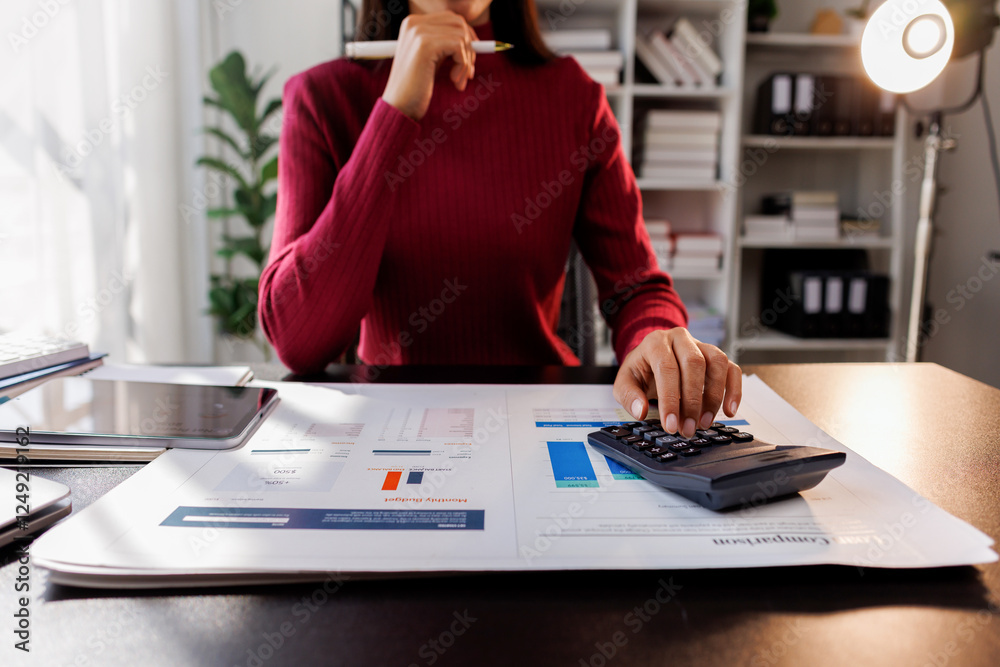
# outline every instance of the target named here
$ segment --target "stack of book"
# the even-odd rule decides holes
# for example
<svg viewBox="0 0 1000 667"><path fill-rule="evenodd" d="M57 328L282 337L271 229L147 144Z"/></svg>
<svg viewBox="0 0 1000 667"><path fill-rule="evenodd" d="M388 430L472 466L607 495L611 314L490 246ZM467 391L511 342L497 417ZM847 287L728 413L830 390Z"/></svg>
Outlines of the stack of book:
<svg viewBox="0 0 1000 667"><path fill-rule="evenodd" d="M686 304L689 317L688 329L692 336L702 342L721 347L725 338L725 317L715 309L702 303L696 303Z"/></svg>
<svg viewBox="0 0 1000 667"><path fill-rule="evenodd" d="M721 113L717 111L658 110L649 110L645 117L644 140L637 153L639 171L642 177L659 180L702 183L715 180L718 166L719 135L722 121Z"/></svg>
<svg viewBox="0 0 1000 667"><path fill-rule="evenodd" d="M624 64L624 58L621 52L612 48L611 31L606 29L583 29L579 30L563 30L543 33L543 38L549 49L561 55L572 56L593 80L606 86L618 85L621 81L621 74Z"/></svg>
<svg viewBox="0 0 1000 667"><path fill-rule="evenodd" d="M792 191L769 196L764 199L764 213L770 215L787 215L791 221L795 241L814 242L836 241L840 239L840 213L838 195L836 191Z"/></svg>
<svg viewBox="0 0 1000 667"><path fill-rule="evenodd" d="M685 276L708 276L716 274L719 270L724 248L724 243L721 235L714 233L676 233L673 238L673 253L670 264L670 270Z"/></svg>
<svg viewBox="0 0 1000 667"><path fill-rule="evenodd" d="M684 88L703 88L716 87L719 76L723 70L722 62L707 39L702 36L686 18L680 17L667 29L649 29L636 36L636 53L639 60L658 82L666 86Z"/></svg>
<svg viewBox="0 0 1000 667"><path fill-rule="evenodd" d="M646 226L658 264L662 270L669 271L674 244L671 223L667 220L657 220L646 220Z"/></svg>
<svg viewBox="0 0 1000 667"><path fill-rule="evenodd" d="M787 214L779 215L752 215L744 217L743 234L745 240L756 241L784 242L793 240L793 228Z"/></svg>

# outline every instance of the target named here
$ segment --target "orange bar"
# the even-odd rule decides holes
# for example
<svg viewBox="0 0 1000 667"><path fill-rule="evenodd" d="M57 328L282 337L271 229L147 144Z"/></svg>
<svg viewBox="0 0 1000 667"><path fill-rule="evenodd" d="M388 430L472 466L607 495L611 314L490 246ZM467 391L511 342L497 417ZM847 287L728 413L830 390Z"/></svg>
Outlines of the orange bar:
<svg viewBox="0 0 1000 667"><path fill-rule="evenodd" d="M401 478L402 471L391 471L387 473L382 489L384 491L396 491Z"/></svg>

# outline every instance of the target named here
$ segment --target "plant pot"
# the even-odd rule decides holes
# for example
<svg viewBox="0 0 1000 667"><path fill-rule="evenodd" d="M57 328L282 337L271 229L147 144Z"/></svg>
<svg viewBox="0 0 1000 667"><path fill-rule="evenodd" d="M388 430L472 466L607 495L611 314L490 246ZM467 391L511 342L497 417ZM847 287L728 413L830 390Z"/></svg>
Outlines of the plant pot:
<svg viewBox="0 0 1000 667"><path fill-rule="evenodd" d="M748 31L754 33L765 33L769 31L770 17L766 15L752 15L748 17Z"/></svg>

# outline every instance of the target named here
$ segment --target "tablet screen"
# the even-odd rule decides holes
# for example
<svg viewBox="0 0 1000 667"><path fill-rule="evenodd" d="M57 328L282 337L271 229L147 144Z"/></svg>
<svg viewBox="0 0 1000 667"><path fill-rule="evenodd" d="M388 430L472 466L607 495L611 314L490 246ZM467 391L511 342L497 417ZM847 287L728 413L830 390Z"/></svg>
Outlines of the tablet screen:
<svg viewBox="0 0 1000 667"><path fill-rule="evenodd" d="M0 438L10 442L18 428L29 428L33 441L42 442L44 434L119 439L124 446L130 440L156 439L175 440L228 440L240 436L263 408L267 406L277 393L274 389L264 388L188 385L87 379L83 377L56 378L0 405Z"/></svg>

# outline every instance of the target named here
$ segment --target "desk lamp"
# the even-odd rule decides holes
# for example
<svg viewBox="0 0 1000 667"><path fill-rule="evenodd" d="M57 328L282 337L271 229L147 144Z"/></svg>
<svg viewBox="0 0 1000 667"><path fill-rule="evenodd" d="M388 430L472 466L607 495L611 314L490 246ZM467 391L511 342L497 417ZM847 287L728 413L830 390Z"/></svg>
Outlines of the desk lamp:
<svg viewBox="0 0 1000 667"><path fill-rule="evenodd" d="M982 100L989 134L995 179L1000 179L991 119L983 88L985 51L990 44L1000 19L995 13L993 0L886 0L871 16L865 28L861 43L862 62L868 75L876 85L890 92L905 94L924 88L939 76L949 61L978 53L979 65L976 89L968 101L958 107L921 111L931 117L925 144L924 175L920 194L919 217L916 234L914 271L907 337L906 361L917 361L920 345L920 326L923 314L928 263L931 250L938 161L939 154L956 146L955 140L942 138L941 131L944 114L966 111L978 98ZM914 111L903 96L902 102L910 111Z"/></svg>

